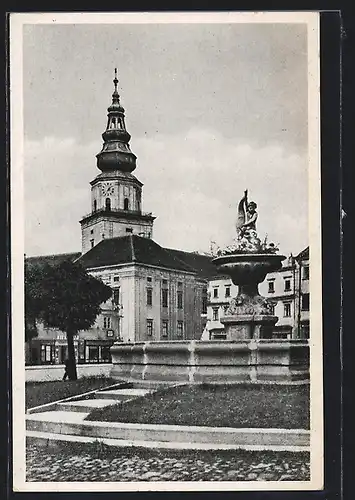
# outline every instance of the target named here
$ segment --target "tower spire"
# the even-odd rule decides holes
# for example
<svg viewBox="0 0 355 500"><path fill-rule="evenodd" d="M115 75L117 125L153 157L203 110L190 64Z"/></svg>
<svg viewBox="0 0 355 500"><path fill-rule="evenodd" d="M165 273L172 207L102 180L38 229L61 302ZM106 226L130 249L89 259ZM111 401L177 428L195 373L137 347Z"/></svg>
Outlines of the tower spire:
<svg viewBox="0 0 355 500"><path fill-rule="evenodd" d="M102 171L109 171L118 170L126 172L132 172L136 167L136 157L130 149L129 144L131 136L126 130L125 119L125 111L120 102L120 97L118 91L118 87L117 68L115 68L113 81L114 89L112 96L112 103L108 108L108 118L106 130L102 135L104 142L102 149L97 155L97 166Z"/></svg>
<svg viewBox="0 0 355 500"><path fill-rule="evenodd" d="M114 75L115 75L113 80L114 86L114 91L112 95L113 101L114 103L114 99L117 98L119 104L119 97L120 97L118 93L118 89L117 88L119 81L117 77L117 68L115 68L114 71Z"/></svg>

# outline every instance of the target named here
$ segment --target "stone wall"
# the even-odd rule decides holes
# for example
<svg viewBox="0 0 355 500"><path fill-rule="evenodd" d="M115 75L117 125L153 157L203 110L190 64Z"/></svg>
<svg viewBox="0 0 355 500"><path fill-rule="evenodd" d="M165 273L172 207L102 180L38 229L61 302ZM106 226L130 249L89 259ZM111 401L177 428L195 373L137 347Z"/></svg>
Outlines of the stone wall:
<svg viewBox="0 0 355 500"><path fill-rule="evenodd" d="M118 379L196 383L239 383L305 382L309 381L309 347L307 342L296 340L259 340L257 341L194 341L142 342L131 344L115 344L111 347L111 351L113 364L111 376Z"/></svg>

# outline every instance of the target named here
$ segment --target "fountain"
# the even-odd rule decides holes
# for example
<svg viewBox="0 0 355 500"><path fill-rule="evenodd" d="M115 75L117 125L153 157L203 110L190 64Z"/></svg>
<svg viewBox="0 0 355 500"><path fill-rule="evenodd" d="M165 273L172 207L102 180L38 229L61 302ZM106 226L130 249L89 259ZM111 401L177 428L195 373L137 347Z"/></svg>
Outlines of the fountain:
<svg viewBox="0 0 355 500"><path fill-rule="evenodd" d="M278 249L273 243L261 242L257 235L256 228L256 223L258 215L256 211L257 206L255 202L248 202L248 191L245 191L243 197L238 206L237 233L232 245L228 246L224 249L218 249L217 257L213 259L219 273L229 276L235 285L238 285L238 293L236 297L231 299L229 305L225 307L225 314L220 321L224 324L227 340L271 339L273 328L278 319L273 313L270 302L258 293L258 284L263 281L268 273L279 270L282 262L286 257L277 253Z"/></svg>
<svg viewBox="0 0 355 500"><path fill-rule="evenodd" d="M224 316L221 320L227 333L227 340L206 340L144 341L132 343L115 343L111 348L113 365L110 376L119 380L126 380L144 385L185 383L192 384L207 383L218 384L243 383L309 383L309 347L307 341L288 339L272 339L272 330L278 318L274 315L268 300L258 294L258 286L265 278L267 273L280 269L284 256L277 254L278 250L274 244L260 241L256 232L257 208L254 202L248 203L246 191L238 209L237 235L231 246L219 251L213 261L220 272L231 277L234 284L238 285L239 292L226 308Z"/></svg>

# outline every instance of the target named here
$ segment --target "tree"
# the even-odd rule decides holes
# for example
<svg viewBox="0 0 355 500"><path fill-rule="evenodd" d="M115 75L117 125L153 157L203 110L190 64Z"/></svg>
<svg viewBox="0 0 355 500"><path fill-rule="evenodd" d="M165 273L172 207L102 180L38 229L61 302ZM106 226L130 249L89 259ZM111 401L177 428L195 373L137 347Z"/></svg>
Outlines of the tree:
<svg viewBox="0 0 355 500"><path fill-rule="evenodd" d="M88 329L93 325L100 310L100 305L111 297L112 290L100 280L90 276L82 266L69 260L66 260L54 265L46 265L42 268L39 280L40 292L39 292L41 304L38 316L46 326L56 328L66 333L68 348L68 375L70 380L77 380L77 375L74 346L74 337L79 331Z"/></svg>
<svg viewBox="0 0 355 500"><path fill-rule="evenodd" d="M40 284L43 277L42 267L35 265L29 265L27 261L25 261L25 278L24 282L25 302L25 342L29 342L38 335L36 320L40 317L40 313L42 308L42 298L41 294L42 288Z"/></svg>

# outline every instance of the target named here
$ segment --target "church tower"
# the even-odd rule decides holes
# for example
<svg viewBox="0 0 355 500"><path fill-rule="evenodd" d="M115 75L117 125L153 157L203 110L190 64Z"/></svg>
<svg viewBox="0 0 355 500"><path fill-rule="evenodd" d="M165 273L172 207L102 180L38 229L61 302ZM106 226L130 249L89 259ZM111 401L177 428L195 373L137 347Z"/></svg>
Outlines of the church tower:
<svg viewBox="0 0 355 500"><path fill-rule="evenodd" d="M136 234L148 238L152 238L154 215L142 212L142 184L132 173L136 167L136 157L129 147L130 135L126 130L125 119L125 111L120 102L120 97L117 90L118 81L117 76L117 69L115 69L114 86L114 91L112 95L112 103L108 108L108 117L106 130L102 135L104 143L102 149L96 156L98 169L101 171L91 183L91 212L83 217L80 222L82 231L82 254L86 253L91 248L104 239L125 236L130 233Z"/></svg>

